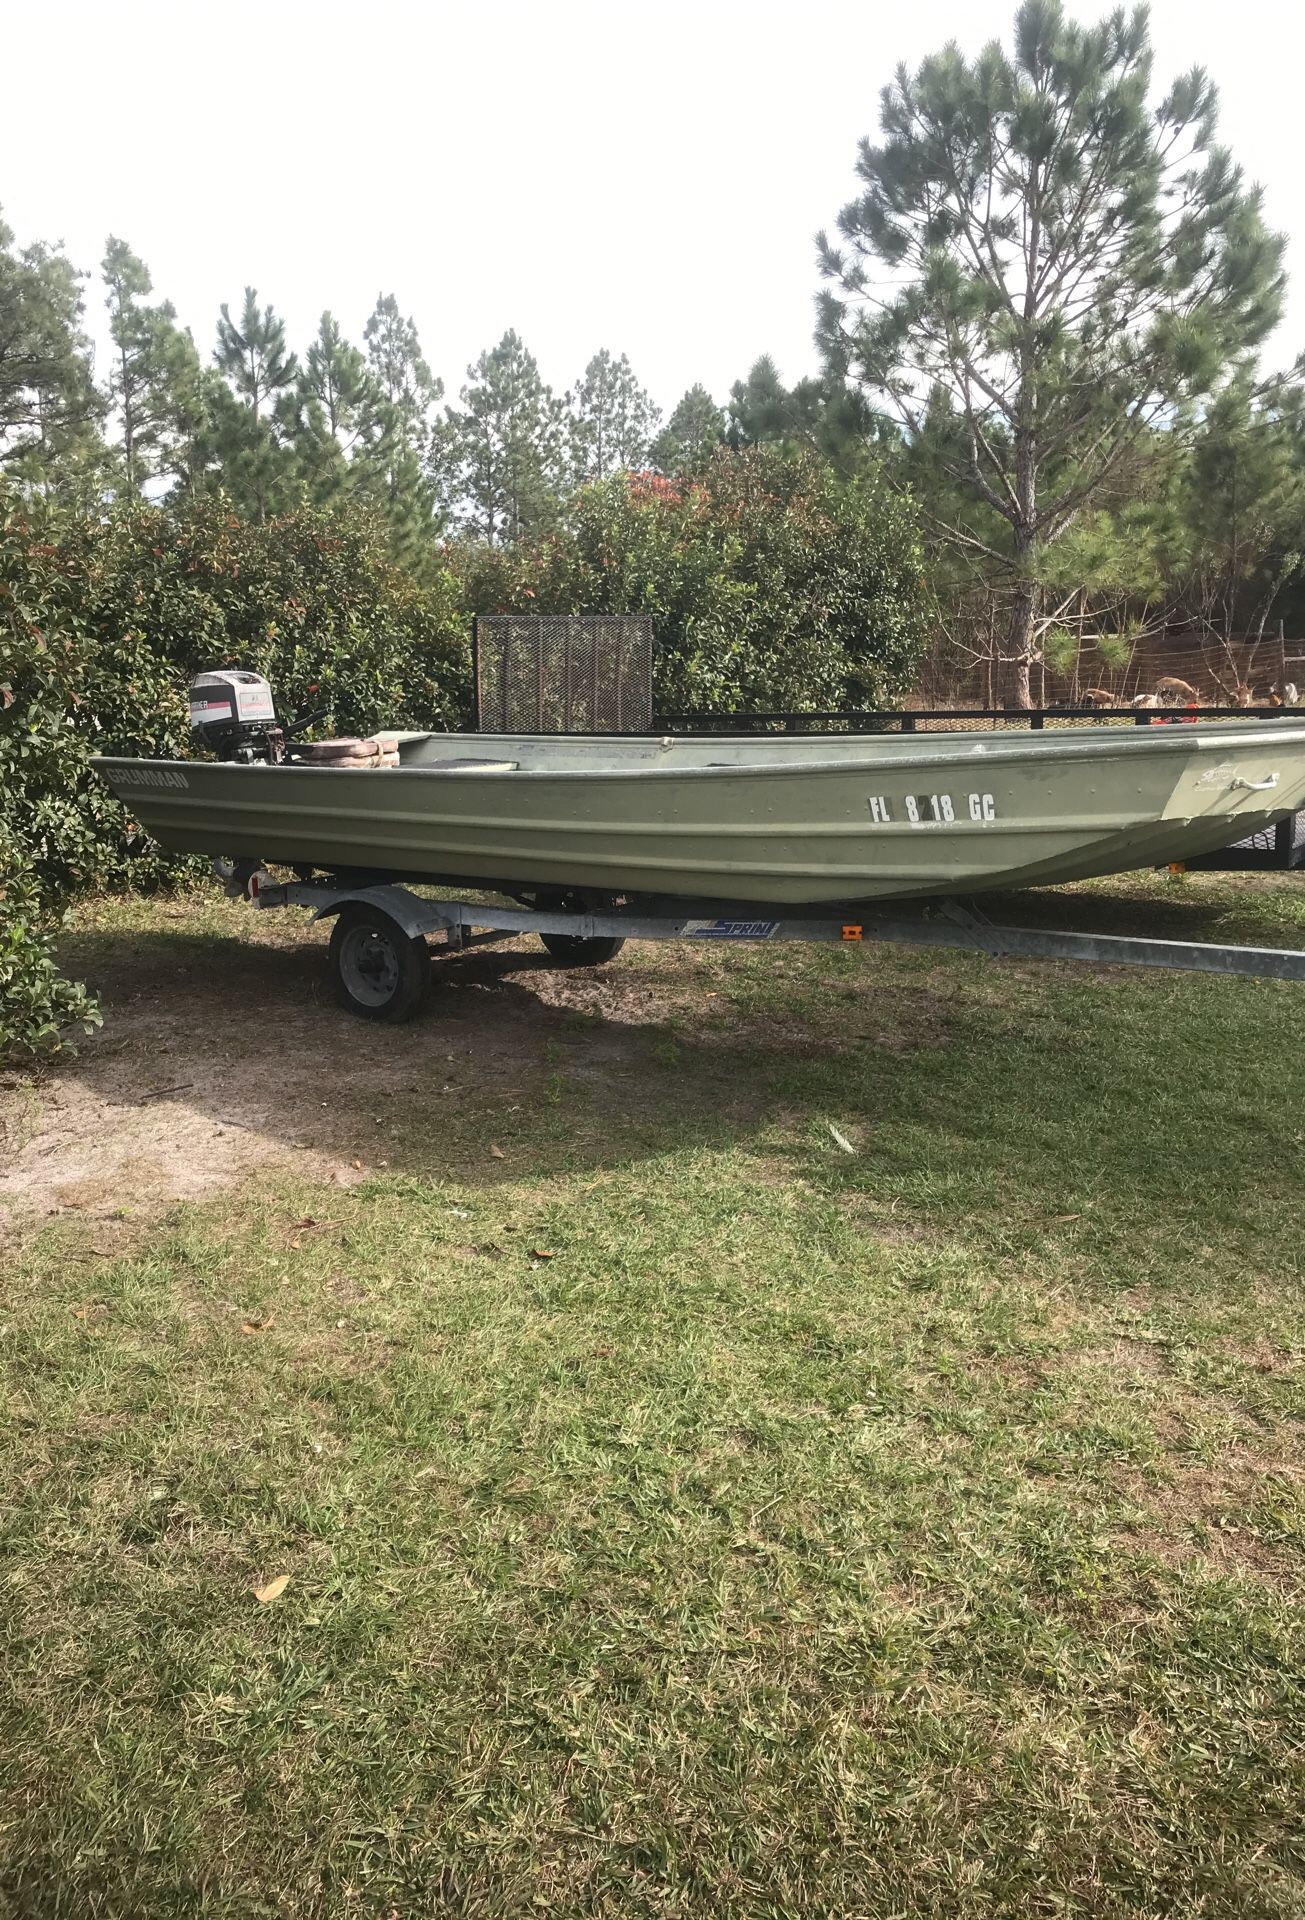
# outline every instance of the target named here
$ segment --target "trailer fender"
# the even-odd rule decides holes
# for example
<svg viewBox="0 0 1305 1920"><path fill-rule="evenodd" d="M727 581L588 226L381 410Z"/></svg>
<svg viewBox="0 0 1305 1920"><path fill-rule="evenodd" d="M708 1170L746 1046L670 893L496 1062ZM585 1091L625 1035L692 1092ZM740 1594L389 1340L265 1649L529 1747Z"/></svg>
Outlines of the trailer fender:
<svg viewBox="0 0 1305 1920"><path fill-rule="evenodd" d="M442 900L425 900L405 887L327 887L288 881L285 886L263 885L252 896L258 906L309 906L312 920L331 920L346 907L361 902L367 906L376 906L412 939L447 930L453 923Z"/></svg>

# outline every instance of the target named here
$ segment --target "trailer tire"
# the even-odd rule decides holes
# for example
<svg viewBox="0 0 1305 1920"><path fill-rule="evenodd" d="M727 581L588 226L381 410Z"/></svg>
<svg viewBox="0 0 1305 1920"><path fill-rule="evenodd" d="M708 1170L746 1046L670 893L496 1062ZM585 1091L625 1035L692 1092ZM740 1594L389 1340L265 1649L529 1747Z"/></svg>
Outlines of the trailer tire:
<svg viewBox="0 0 1305 1920"><path fill-rule="evenodd" d="M576 936L551 933L540 933L539 938L551 956L562 966L568 968L592 967L606 964L619 954L625 943L624 937L607 937L583 938Z"/></svg>
<svg viewBox="0 0 1305 1920"><path fill-rule="evenodd" d="M398 1024L409 1020L419 1011L431 984L430 952L423 937L409 935L391 916L372 904L358 902L344 906L336 918L329 946L329 962L336 996L342 1006L361 1018Z"/></svg>

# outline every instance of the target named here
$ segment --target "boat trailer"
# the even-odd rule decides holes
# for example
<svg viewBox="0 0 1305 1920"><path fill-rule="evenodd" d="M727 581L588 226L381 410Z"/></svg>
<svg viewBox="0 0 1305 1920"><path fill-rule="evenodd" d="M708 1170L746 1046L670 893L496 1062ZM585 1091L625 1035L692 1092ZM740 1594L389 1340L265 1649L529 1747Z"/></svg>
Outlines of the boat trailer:
<svg viewBox="0 0 1305 1920"><path fill-rule="evenodd" d="M393 1022L408 1020L419 1010L431 983L429 937L436 936L453 952L535 933L561 967L596 966L613 959L627 939L719 942L795 941L839 945L875 942L968 951L988 956L1066 960L1096 965L1121 964L1305 982L1305 951L993 924L972 902L944 898L884 915L852 909L826 917L797 916L785 908L657 902L658 912L636 905L577 911L426 897L397 882L351 885L320 881L278 882L261 869L240 878L225 864L213 863L231 896L244 895L260 908L296 906L310 910L314 921L334 917L329 962L337 997L347 1009L365 1018Z"/></svg>

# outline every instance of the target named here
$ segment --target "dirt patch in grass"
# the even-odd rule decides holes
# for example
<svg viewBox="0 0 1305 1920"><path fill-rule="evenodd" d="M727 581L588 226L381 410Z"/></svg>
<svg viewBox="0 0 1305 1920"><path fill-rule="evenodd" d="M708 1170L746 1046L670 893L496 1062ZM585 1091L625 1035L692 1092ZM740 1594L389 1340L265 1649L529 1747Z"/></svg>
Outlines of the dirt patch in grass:
<svg viewBox="0 0 1305 1920"><path fill-rule="evenodd" d="M438 1125L440 1098L464 1099L469 1089L510 1093L535 1076L550 1037L564 1055L570 1035L583 1034L584 1049L560 1062L573 1080L602 1079L631 1066L630 1042L669 1002L637 972L559 972L520 948L438 961L430 1010L409 1028L369 1025L336 1008L329 995L321 939L296 922L297 940L272 940L247 911L251 935L84 934L69 960L102 994L106 1026L78 1055L30 1077L11 1073L0 1081L0 1234L23 1219L69 1212L105 1221L212 1194L268 1167L347 1185L384 1166L393 1096L430 1096L432 1125Z"/></svg>
<svg viewBox="0 0 1305 1920"><path fill-rule="evenodd" d="M922 1223L904 1218L900 1219L885 1211L883 1205L859 1193L841 1195L838 1203L841 1212L853 1219L859 1227L873 1235L875 1239L886 1245L906 1245L924 1242L937 1237L931 1229Z"/></svg>
<svg viewBox="0 0 1305 1920"><path fill-rule="evenodd" d="M1267 1537L1260 1517L1276 1491L1287 1488L1296 1493L1305 1478L1305 1468L1277 1454L1267 1454L1243 1443L1231 1443L1214 1459L1189 1459L1171 1450L1162 1455L1155 1472L1144 1474L1133 1468L1115 1468L1110 1484L1145 1516L1125 1537L1173 1565L1209 1562L1248 1568L1260 1575L1298 1587L1302 1581L1299 1547L1292 1540Z"/></svg>
<svg viewBox="0 0 1305 1920"><path fill-rule="evenodd" d="M1133 1552L1154 1559L1165 1566L1207 1578L1224 1576L1251 1578L1290 1595L1305 1592L1298 1557L1273 1548L1245 1529L1209 1529L1198 1538L1190 1534L1177 1535L1161 1527L1140 1526L1114 1536L1115 1543Z"/></svg>
<svg viewBox="0 0 1305 1920"><path fill-rule="evenodd" d="M357 1178L344 1141L332 1151L294 1137L319 1128L318 1116L330 1106L308 1070L309 1020L280 1017L277 1023L278 1087L269 1086L269 1063L261 1053L213 1058L213 1035L179 1036L180 1023L127 1011L114 1033L113 1046L52 1072L37 1086L38 1116L28 1140L0 1171L0 1205L25 1205L39 1213L79 1212L100 1220L209 1193L271 1163L295 1163L308 1177ZM185 1076L165 1091L139 1088L160 1071Z"/></svg>
<svg viewBox="0 0 1305 1920"><path fill-rule="evenodd" d="M0 1082L0 1236L48 1215L75 1214L102 1221L156 1214L175 1201L204 1198L267 1170L345 1185L387 1166L422 1139L432 1159L462 1131L472 1109L489 1115L482 1155L497 1143L496 1122L570 1106L566 1122L578 1136L584 1102L592 1106L591 1151L601 1154L615 1118L631 1126L701 1096L726 1128L776 1103L760 1064L838 1056L855 1046L897 1054L936 1039L945 1002L926 987L894 1002L900 1025L888 1023L883 996L866 992L880 955L833 956L844 963L820 971L809 958L634 945L612 966L562 970L531 940L434 959L431 999L419 1019L398 1029L357 1019L334 1005L325 965L326 929L199 895L179 902L107 903L85 910L69 941L66 964L100 994L106 1021L77 1057ZM520 1161L504 1148L504 1173Z"/></svg>
<svg viewBox="0 0 1305 1920"><path fill-rule="evenodd" d="M1103 1344L1067 1354L1064 1361L1079 1371L1103 1371L1115 1376L1123 1374L1160 1375L1167 1369L1167 1357L1163 1347L1151 1342L1131 1337L1119 1337Z"/></svg>
<svg viewBox="0 0 1305 1920"><path fill-rule="evenodd" d="M1288 1351L1277 1345L1262 1333L1248 1341L1222 1341L1219 1348L1229 1359L1254 1369L1257 1373L1278 1376L1290 1376L1299 1372L1303 1359L1299 1352Z"/></svg>

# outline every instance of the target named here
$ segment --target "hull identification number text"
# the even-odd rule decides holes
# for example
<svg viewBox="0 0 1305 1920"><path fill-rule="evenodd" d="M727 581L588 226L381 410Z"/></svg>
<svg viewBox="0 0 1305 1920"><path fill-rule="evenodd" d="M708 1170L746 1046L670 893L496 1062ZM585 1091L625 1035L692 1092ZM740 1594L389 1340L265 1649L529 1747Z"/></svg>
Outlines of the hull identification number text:
<svg viewBox="0 0 1305 1920"><path fill-rule="evenodd" d="M901 805L906 822L912 826L963 824L985 825L995 822L997 815L994 796L990 793L972 793L955 800L951 794L906 795ZM890 825L895 823L894 802L884 795L868 797L867 805L872 825Z"/></svg>

